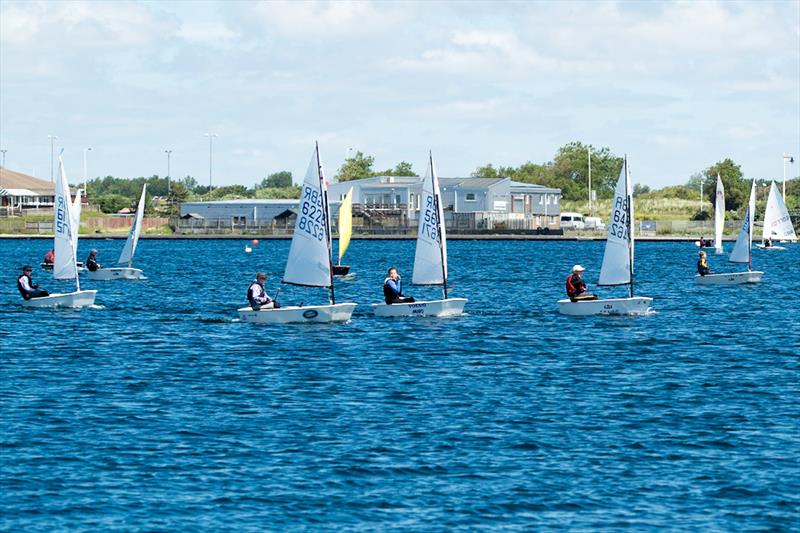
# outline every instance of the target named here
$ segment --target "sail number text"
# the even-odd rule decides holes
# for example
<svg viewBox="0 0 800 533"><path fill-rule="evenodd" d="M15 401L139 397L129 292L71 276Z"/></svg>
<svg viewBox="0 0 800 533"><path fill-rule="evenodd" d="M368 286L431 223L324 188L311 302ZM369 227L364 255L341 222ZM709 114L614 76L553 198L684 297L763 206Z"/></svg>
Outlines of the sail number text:
<svg viewBox="0 0 800 533"><path fill-rule="evenodd" d="M298 229L321 241L325 238L324 214L322 204L322 199L319 191L315 190L311 186L304 185L302 197L300 217L297 224Z"/></svg>
<svg viewBox="0 0 800 533"><path fill-rule="evenodd" d="M628 208L628 203L627 199L618 198L616 198L613 215L613 219L609 229L609 234L623 240L628 240L628 226L629 226L627 218Z"/></svg>
<svg viewBox="0 0 800 533"><path fill-rule="evenodd" d="M438 227L439 223L437 211L436 212L433 196L427 196L425 210L423 218L423 224L420 230L421 233L434 242L438 242Z"/></svg>
<svg viewBox="0 0 800 533"><path fill-rule="evenodd" d="M66 216L65 201L63 196L58 196L58 202L56 216L56 233L60 234L68 232L68 228L65 226Z"/></svg>

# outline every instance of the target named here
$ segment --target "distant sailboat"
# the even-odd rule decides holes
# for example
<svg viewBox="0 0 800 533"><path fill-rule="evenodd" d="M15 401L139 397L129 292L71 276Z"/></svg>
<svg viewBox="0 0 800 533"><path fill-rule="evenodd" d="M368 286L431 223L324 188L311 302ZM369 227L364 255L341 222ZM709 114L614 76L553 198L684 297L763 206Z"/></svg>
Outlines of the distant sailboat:
<svg viewBox="0 0 800 533"><path fill-rule="evenodd" d="M283 279L283 283L307 287L322 287L330 289L330 303L326 305L293 306L255 310L250 307L238 308L240 320L244 322L271 324L317 322L344 322L349 320L357 303L336 303L332 267L331 233L326 185L322 166L320 160L318 144L316 145L301 190L299 210Z"/></svg>
<svg viewBox="0 0 800 533"><path fill-rule="evenodd" d="M75 258L75 253L77 249L78 233L72 209L69 188L61 156L59 156L59 170L55 190L54 219L54 250L53 279L74 279L76 283L76 291L68 293L55 294L23 301L23 306L30 307L67 307L78 308L94 305L97 290L81 290Z"/></svg>
<svg viewBox="0 0 800 533"><path fill-rule="evenodd" d="M629 285L629 298L620 298L573 301L569 299L558 300L560 313L573 316L604 315L646 315L650 310L653 299L649 297L634 296L634 248L633 199L629 168L626 157L615 190L613 209L608 227L608 234L598 286L610 286Z"/></svg>
<svg viewBox="0 0 800 533"><path fill-rule="evenodd" d="M350 265L341 265L341 260L349 245L352 233L352 200L353 188L351 187L339 207L338 220L338 261L336 265L333 265L333 272L335 276L348 276L350 269Z"/></svg>
<svg viewBox="0 0 800 533"><path fill-rule="evenodd" d="M724 253L722 237L723 237L725 213L725 196L724 185L718 172L717 178L715 202L715 240L714 245L716 254L720 254Z"/></svg>
<svg viewBox="0 0 800 533"><path fill-rule="evenodd" d="M420 215L412 280L412 285L441 285L444 298L437 300L416 301L412 303L372 304L375 315L385 317L422 316L431 316L440 317L461 315L467 302L467 298L449 298L447 284L448 280L446 234L440 188L432 155L429 156L428 174L423 181Z"/></svg>
<svg viewBox="0 0 800 533"><path fill-rule="evenodd" d="M730 262L747 264L748 270L744 272L720 273L707 274L703 276L698 274L695 277L696 283L704 285L733 285L760 282L764 272L752 270L752 240L755 206L755 194L756 189L755 180L753 180L748 206L735 246L729 257Z"/></svg>
<svg viewBox="0 0 800 533"><path fill-rule="evenodd" d="M785 247L777 246L773 245L769 246L764 245L767 241L796 242L797 238L788 210L780 193L774 181L771 184L766 206L762 234L762 244L757 246L762 249L775 250L785 250Z"/></svg>
<svg viewBox="0 0 800 533"><path fill-rule="evenodd" d="M116 264L127 264L127 267L118 267L102 268L98 270L88 272L89 278L93 280L105 281L117 279L139 280L146 279L142 270L132 267L132 263L136 250L141 231L146 198L146 184L144 184L135 216L124 247Z"/></svg>

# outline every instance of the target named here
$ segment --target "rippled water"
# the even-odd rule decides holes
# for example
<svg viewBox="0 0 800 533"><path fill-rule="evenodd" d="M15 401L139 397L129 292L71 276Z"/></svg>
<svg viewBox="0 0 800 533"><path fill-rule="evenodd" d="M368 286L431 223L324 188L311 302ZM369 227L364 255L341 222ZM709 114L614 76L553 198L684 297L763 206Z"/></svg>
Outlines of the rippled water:
<svg viewBox="0 0 800 533"><path fill-rule="evenodd" d="M83 282L84 288L98 288L97 308L78 311L22 310L14 283L20 263L37 263L51 244L46 241L0 241L0 389L2 459L0 529L7 531L351 530L570 529L796 530L800 525L800 339L796 296L800 290L800 245L783 252L754 251L754 266L767 272L760 286L699 288L693 282L696 247L685 243L637 243L637 293L654 297L655 316L567 318L556 313L565 278L574 262L586 265L589 284L596 281L603 253L603 242L449 242L453 296L469 297L466 316L452 319L377 319L361 304L348 324L269 327L235 321L254 271L269 271L268 289L274 293L288 250L288 241L262 241L251 254L244 254L245 241L141 241L136 263L150 277L146 282ZM337 301L379 302L385 269L396 264L409 281L414 254L412 241L354 241L346 256L357 278L337 284ZM323 290L283 287L280 301L323 303ZM82 241L80 256L97 246L101 262L117 258L122 241ZM49 290L69 288L38 269L34 276ZM412 288L410 294L436 296L436 289ZM711 255L711 268L725 268L724 258ZM624 289L602 289L601 295L624 294Z"/></svg>

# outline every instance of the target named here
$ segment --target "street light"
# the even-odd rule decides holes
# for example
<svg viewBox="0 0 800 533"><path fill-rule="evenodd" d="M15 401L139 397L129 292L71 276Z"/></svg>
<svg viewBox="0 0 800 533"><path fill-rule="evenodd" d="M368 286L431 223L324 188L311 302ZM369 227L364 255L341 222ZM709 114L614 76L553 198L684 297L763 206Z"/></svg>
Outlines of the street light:
<svg viewBox="0 0 800 533"><path fill-rule="evenodd" d="M2 164L0 164L0 168L5 168L5 160L6 154L8 150L6 149L2 149L1 151L0 149L0 153L2 153Z"/></svg>
<svg viewBox="0 0 800 533"><path fill-rule="evenodd" d="M213 143L213 138L218 137L218 135L214 133L204 133L209 139L209 186L208 197L209 201L211 200L212 180L212 165Z"/></svg>
<svg viewBox="0 0 800 533"><path fill-rule="evenodd" d="M84 194L86 197L87 185L87 153L92 150L91 146L83 149L83 174L84 190ZM87 201L88 203L88 196Z"/></svg>
<svg viewBox="0 0 800 533"><path fill-rule="evenodd" d="M172 150L166 150L164 151L167 155L167 196L169 200L170 190L170 162Z"/></svg>
<svg viewBox="0 0 800 533"><path fill-rule="evenodd" d="M786 198L785 192L786 174L786 163L788 159L788 162L793 164L794 160L792 156L788 156L785 152L783 155L783 175L782 194L784 202Z"/></svg>
<svg viewBox="0 0 800 533"><path fill-rule="evenodd" d="M58 139L58 137L53 135L48 135L48 139L50 139L51 145L51 176L50 174L52 184L54 181L54 140Z"/></svg>
<svg viewBox="0 0 800 533"><path fill-rule="evenodd" d="M588 170L589 203L589 213L592 214L592 195L591 172L591 146L587 146Z"/></svg>

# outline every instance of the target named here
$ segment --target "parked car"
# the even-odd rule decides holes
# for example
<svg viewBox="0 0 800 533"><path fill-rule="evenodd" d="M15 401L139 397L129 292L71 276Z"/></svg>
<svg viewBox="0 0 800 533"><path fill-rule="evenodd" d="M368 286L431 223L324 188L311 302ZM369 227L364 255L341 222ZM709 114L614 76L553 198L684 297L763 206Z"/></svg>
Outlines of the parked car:
<svg viewBox="0 0 800 533"><path fill-rule="evenodd" d="M585 224L584 219L582 214L573 212L561 212L561 227L564 229L577 229L581 230L585 228Z"/></svg>
<svg viewBox="0 0 800 533"><path fill-rule="evenodd" d="M601 231L606 229L606 226L599 217L595 217L587 216L584 220L586 229L595 230Z"/></svg>

